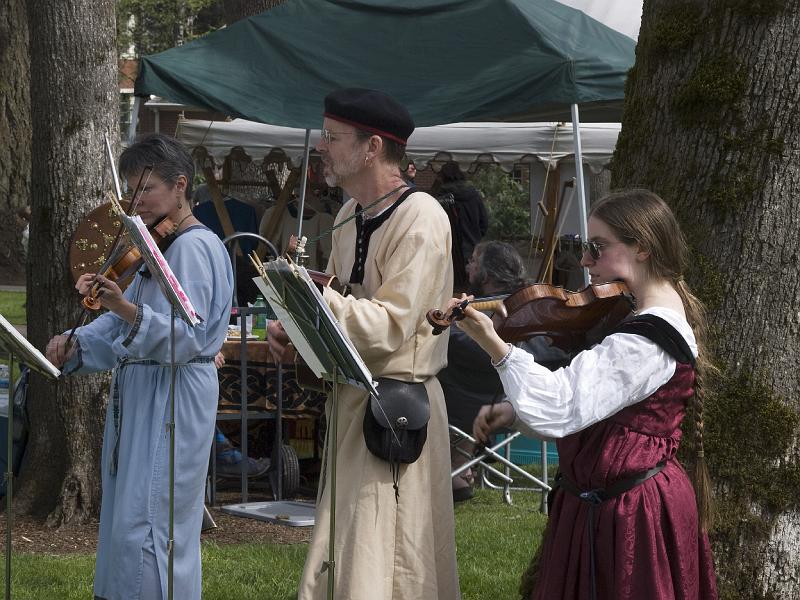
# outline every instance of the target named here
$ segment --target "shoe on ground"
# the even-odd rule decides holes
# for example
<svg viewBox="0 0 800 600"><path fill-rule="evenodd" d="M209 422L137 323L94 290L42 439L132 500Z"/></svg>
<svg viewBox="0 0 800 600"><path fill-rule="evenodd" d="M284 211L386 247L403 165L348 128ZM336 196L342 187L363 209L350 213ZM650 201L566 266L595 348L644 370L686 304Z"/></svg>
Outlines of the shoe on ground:
<svg viewBox="0 0 800 600"><path fill-rule="evenodd" d="M469 500L474 497L474 491L472 487L464 487L456 488L452 490L454 502L461 502Z"/></svg>
<svg viewBox="0 0 800 600"><path fill-rule="evenodd" d="M216 472L219 477L241 477L241 460L237 461L219 460L218 458L216 466ZM256 459L248 456L247 474L248 478L252 478L262 476L268 471L270 463L268 458Z"/></svg>

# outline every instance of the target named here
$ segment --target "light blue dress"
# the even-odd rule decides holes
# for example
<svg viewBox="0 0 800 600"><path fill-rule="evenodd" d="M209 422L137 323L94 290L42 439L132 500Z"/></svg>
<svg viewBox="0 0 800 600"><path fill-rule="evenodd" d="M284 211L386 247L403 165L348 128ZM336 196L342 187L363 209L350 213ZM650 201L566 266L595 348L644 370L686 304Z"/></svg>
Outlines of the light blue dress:
<svg viewBox="0 0 800 600"><path fill-rule="evenodd" d="M124 294L128 300L138 305L136 321L132 326L110 311L76 332L80 350L65 366L65 372L82 373L115 369L106 419L102 455L102 501L94 589L95 595L108 600L139 600L148 581L160 583L163 598L167 598L169 493L169 438L168 434L170 374L170 307L155 279L138 274ZM200 533L203 513L204 487L218 401L218 380L213 358L223 345L229 320L233 280L229 257L218 236L203 226L193 226L181 233L164 254L203 322L192 328L178 317L175 322L175 361L178 365L175 386L176 435L174 525L174 597L189 600L201 598ZM158 569L157 579L152 571L155 563Z"/></svg>

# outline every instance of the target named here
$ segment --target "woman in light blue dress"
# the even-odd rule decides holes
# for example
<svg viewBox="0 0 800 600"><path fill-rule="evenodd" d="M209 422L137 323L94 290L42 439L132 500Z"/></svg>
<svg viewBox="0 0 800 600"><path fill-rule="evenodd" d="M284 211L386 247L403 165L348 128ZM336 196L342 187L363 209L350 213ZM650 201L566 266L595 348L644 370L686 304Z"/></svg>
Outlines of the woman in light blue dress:
<svg viewBox="0 0 800 600"><path fill-rule="evenodd" d="M77 331L69 347L65 335L55 336L47 345L47 356L67 373L79 374L114 369L105 427L102 454L102 499L94 590L97 600L160 600L167 597L169 510L169 448L170 332L171 308L155 279L143 267L123 294L113 281L91 273L83 275L76 286L83 295L97 282L100 302L109 311ZM203 512L204 486L218 400L218 379L213 359L223 344L229 320L233 279L228 255L218 237L192 216L189 200L194 172L192 158L175 139L161 135L151 135L130 147L120 156L120 171L133 190L145 171L137 212L148 226L167 216L177 225L176 237L163 254L202 321L193 328L178 317L175 322L175 410L174 597L189 600L201 598L200 532Z"/></svg>

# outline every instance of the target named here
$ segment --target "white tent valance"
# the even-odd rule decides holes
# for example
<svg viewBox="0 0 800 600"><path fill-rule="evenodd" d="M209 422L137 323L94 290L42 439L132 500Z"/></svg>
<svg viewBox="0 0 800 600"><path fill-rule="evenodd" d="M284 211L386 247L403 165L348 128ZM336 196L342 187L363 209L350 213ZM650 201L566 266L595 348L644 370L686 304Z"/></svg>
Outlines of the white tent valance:
<svg viewBox="0 0 800 600"><path fill-rule="evenodd" d="M407 155L421 168L434 158L455 160L465 169L477 161L494 162L509 170L515 164L535 160L554 165L565 158L574 156L573 133L571 124L542 123L460 123L419 128L412 134L406 149ZM180 119L176 136L192 151L201 147L219 164L236 148L241 148L253 161L262 161L272 150L281 149L294 165L300 164L304 152L305 130L257 123L239 119L231 121L210 121ZM581 134L584 164L595 172L600 172L610 161L620 129L619 123L581 124ZM311 130L311 142L314 146L319 140L319 130Z"/></svg>

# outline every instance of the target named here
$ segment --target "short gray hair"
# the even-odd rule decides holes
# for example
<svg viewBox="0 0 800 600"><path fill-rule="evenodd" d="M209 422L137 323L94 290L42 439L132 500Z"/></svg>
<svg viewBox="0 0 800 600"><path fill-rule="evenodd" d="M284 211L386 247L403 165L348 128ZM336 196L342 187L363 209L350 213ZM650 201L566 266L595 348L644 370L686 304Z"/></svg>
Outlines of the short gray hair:
<svg viewBox="0 0 800 600"><path fill-rule="evenodd" d="M183 145L173 137L158 133L144 136L122 152L119 162L119 170L121 175L127 177L141 172L147 168L151 168L163 181L174 184L180 175L184 175L187 179L186 198L192 198L192 186L195 172L194 161Z"/></svg>

